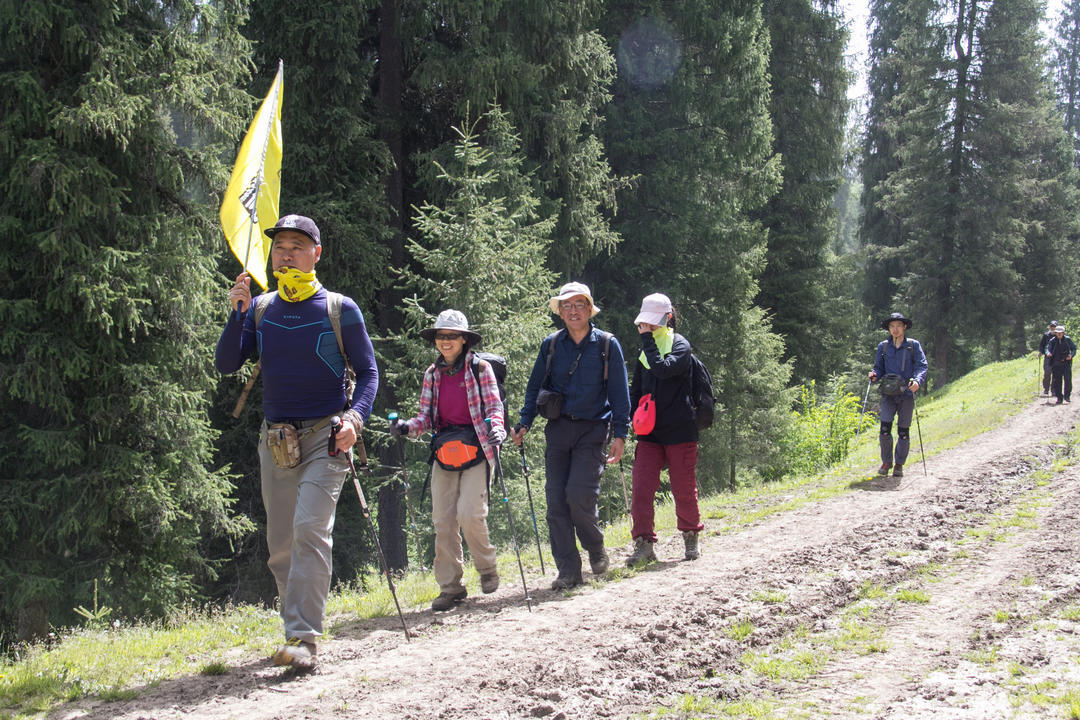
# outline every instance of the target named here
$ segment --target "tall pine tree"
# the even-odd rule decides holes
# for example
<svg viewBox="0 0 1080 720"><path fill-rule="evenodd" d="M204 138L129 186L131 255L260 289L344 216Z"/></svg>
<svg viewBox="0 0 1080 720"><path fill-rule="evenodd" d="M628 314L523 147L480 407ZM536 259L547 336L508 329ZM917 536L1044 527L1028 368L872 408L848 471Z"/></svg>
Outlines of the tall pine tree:
<svg viewBox="0 0 1080 720"><path fill-rule="evenodd" d="M246 44L236 31L242 19L240 3L53 1L3 5L2 118L0 217L0 316L3 320L0 366L0 414L7 429L0 445L6 499L0 514L0 633L26 636L73 619L72 607L99 603L129 614L155 613L197 596L199 585L214 576L214 559L204 555L204 539L238 534L246 525L230 513L228 476L212 462L214 435L206 421L207 399L216 382L210 361L224 285L216 280L219 228L208 190L224 184L223 147L210 142L239 135L252 105L237 86L246 82Z"/></svg>

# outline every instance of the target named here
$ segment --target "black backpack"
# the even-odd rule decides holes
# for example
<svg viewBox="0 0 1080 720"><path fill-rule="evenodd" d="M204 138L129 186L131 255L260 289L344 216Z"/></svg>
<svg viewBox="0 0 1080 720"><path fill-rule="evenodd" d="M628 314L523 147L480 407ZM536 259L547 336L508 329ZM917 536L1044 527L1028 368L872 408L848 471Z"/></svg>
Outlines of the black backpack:
<svg viewBox="0 0 1080 720"><path fill-rule="evenodd" d="M715 412L715 398L713 392L711 376L707 368L695 354L691 351L691 401L695 410L696 423L699 430L707 429L713 425Z"/></svg>
<svg viewBox="0 0 1080 720"><path fill-rule="evenodd" d="M507 362L505 357L493 353L473 351L472 371L479 387L480 381L480 368L478 360L484 360L491 366L496 379L500 399L503 407L504 427L509 432L510 425L509 420L509 414L506 400L507 396L505 381L507 370Z"/></svg>

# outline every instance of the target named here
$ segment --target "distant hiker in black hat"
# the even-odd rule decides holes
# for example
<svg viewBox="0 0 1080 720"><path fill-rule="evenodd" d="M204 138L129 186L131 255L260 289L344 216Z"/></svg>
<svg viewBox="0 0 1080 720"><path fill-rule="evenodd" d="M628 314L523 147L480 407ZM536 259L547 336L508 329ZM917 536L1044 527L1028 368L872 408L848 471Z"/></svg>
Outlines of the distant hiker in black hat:
<svg viewBox="0 0 1080 720"><path fill-rule="evenodd" d="M503 408L494 371L487 361L474 356L472 349L482 341L481 336L470 329L465 315L458 310L446 310L440 313L433 326L420 332L421 338L433 344L440 356L425 370L417 415L409 420L394 420L390 426L391 434L416 436L429 429L434 430L431 480L432 516L435 533L434 573L441 592L430 605L434 611L448 611L467 597L463 579L463 532L485 595L496 591L500 581L496 565L496 550L490 541L486 520L488 513L488 483L498 446L506 437L503 418Z"/></svg>
<svg viewBox="0 0 1080 720"><path fill-rule="evenodd" d="M1043 359L1043 370L1044 372L1042 382L1043 391L1041 396L1045 397L1049 395L1051 382L1052 366L1051 358L1046 354L1048 345L1050 341L1054 336L1054 329L1058 323L1055 319L1049 323L1048 330L1041 336L1039 347L1039 354Z"/></svg>
<svg viewBox="0 0 1080 720"><path fill-rule="evenodd" d="M914 394L924 384L928 368L926 357L921 344L916 340L905 338L905 333L912 325L912 321L900 313L892 313L880 326L889 331L891 338L880 343L877 347L874 366L868 375L871 382L882 381L878 388L881 394L880 407L881 428L880 432L881 466L877 473L886 476L892 467L894 477L903 477L903 465L908 455L910 439L909 432L914 406ZM894 452L891 430L894 416L898 423L897 439Z"/></svg>
<svg viewBox="0 0 1080 720"><path fill-rule="evenodd" d="M1052 363L1052 392L1056 399L1056 404L1069 403L1072 389L1071 372L1071 363L1076 351L1076 345L1065 333L1065 325L1058 324L1054 329L1054 337L1047 343L1046 356Z"/></svg>

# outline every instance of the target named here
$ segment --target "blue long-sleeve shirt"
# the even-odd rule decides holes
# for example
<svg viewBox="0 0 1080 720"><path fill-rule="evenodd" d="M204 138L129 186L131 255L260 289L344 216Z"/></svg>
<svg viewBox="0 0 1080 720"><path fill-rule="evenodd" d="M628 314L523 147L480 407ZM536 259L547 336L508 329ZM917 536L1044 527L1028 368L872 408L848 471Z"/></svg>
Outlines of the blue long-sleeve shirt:
<svg viewBox="0 0 1080 720"><path fill-rule="evenodd" d="M919 341L906 338L898 349L891 338L880 343L877 347L873 369L879 380L887 374L897 374L905 380L914 379L920 387L924 386L928 367L927 360L923 349ZM905 394L910 394L911 390L905 390Z"/></svg>
<svg viewBox="0 0 1080 720"><path fill-rule="evenodd" d="M606 390L604 386L602 353L604 342L602 332L593 326L580 344L574 343L567 332L558 333L552 360L550 377L543 388L564 394L562 414L574 418L611 422L613 437L626 438L629 429L630 407L627 375L623 352L617 339L613 335L610 341ZM521 424L529 427L537 415L536 399L545 377L549 339L545 339L540 348L526 388L525 403L520 412ZM570 369L580 352L581 358L575 371L571 377Z"/></svg>
<svg viewBox="0 0 1080 720"><path fill-rule="evenodd" d="M257 348L260 354L263 380L263 413L269 422L322 418L341 412L346 408L345 365L327 311L326 290L321 287L316 294L304 301L291 303L275 296L269 304L256 332L254 321L254 301L244 314L232 310L215 349L215 365L221 373L234 373ZM361 312L353 300L343 297L341 323L342 342L356 374L356 387L348 405L366 421L369 417L378 387L379 376L373 349Z"/></svg>

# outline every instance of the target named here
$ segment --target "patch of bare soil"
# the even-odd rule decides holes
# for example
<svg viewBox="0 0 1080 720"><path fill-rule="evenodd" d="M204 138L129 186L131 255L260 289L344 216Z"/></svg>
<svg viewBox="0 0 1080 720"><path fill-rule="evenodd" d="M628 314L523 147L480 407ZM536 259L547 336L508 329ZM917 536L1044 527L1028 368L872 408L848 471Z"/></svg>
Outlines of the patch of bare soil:
<svg viewBox="0 0 1080 720"><path fill-rule="evenodd" d="M804 505L728 534L704 534L701 560L681 563L681 539L672 537L656 546L661 562L630 578L598 583L568 594L546 590L554 576L530 579L534 611L527 611L517 578L506 577L498 594L469 599L459 610L440 615L418 609L405 614L415 638L407 644L394 617L341 628L320 650L320 670L304 677L284 673L261 657L238 658L227 676L183 678L143 691L133 700L67 706L52 716L141 720L187 717L210 718L625 718L648 713L686 693L705 700L765 700L779 717L981 718L1054 716L1060 709L1038 705L1033 693L1048 683L1075 680L1080 643L1066 609L1078 599L1080 531L1074 517L1080 493L1074 472L1036 475L1053 461L1052 438L1064 435L1076 421L1074 406L1049 407L1039 401L998 428L926 461L927 477L913 455L904 483L869 479L850 492ZM780 657L801 647L817 659L809 673L762 670L746 658ZM836 639L856 620L873 638L850 645ZM913 602L901 600L902 589L923 593ZM612 563L621 563L629 548L615 550Z"/></svg>

